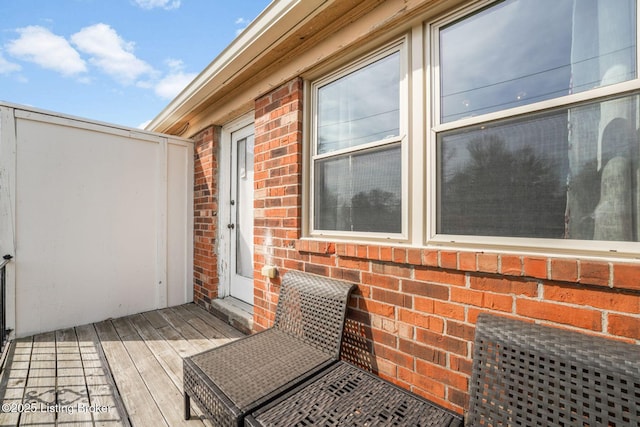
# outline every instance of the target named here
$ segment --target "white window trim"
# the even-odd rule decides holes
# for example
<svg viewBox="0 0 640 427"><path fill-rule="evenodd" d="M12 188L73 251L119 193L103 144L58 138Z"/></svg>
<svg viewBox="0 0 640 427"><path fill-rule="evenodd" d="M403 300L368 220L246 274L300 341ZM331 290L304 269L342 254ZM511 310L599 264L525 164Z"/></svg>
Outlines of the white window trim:
<svg viewBox="0 0 640 427"><path fill-rule="evenodd" d="M308 149L304 158L305 166L309 167L305 178L304 188L307 196L303 201L306 211L304 221L307 231L304 236L314 238L325 238L329 237L344 240L381 241L404 243L409 243L409 210L411 205L409 201L409 140L408 136L409 126L409 81L408 35L392 42L361 58L321 78L315 80L307 85L310 100L305 110L310 111L309 116L305 121L308 125ZM327 230L315 230L314 225L314 191L315 161L326 158L330 158L347 153L357 153L362 151L391 146L399 143L401 151L401 210L401 233L355 232ZM329 153L316 154L317 94L320 87L337 80L357 70L365 67L395 52L400 53L400 95L399 136L380 140L354 147L333 151Z"/></svg>
<svg viewBox="0 0 640 427"><path fill-rule="evenodd" d="M640 242L624 242L481 236L446 235L436 233L437 215L437 176L436 137L438 133L559 108L563 108L636 92L640 94L640 5L636 5L636 74L636 79L535 103L444 123L439 123L439 28L494 4L498 0L479 0L470 2L434 19L428 17L412 26L405 37L397 39L329 74L325 73L320 78L305 82L304 128L305 142L303 150L303 238L339 241L367 244L391 244L409 248L430 248L436 250L468 250L548 256L575 257L603 260L640 259ZM401 86L402 213L402 234L362 233L313 230L313 197L314 109L317 86L338 78L389 52L398 47L401 52L402 76L406 77Z"/></svg>
<svg viewBox="0 0 640 427"><path fill-rule="evenodd" d="M580 255L594 255L636 257L640 254L640 242L626 242L583 240L483 236L437 234L437 169L436 136L441 132L494 122L503 119L534 114L558 108L568 108L578 104L594 103L610 97L621 96L636 91L640 95L640 27L640 5L636 4L636 78L631 80L522 106L462 119L440 124L440 103L439 32L440 28L497 2L484 0L459 9L444 17L426 24L429 39L425 41L424 50L429 62L425 71L430 82L431 96L427 94L431 112L426 116L429 127L427 134L427 186L429 193L426 197L427 226L423 242L424 246L455 248L462 248L525 252L537 252Z"/></svg>

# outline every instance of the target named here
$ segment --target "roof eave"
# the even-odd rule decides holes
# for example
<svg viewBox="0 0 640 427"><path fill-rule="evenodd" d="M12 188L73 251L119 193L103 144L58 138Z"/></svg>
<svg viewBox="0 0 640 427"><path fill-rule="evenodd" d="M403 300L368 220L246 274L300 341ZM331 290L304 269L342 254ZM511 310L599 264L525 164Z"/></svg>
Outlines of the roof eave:
<svg viewBox="0 0 640 427"><path fill-rule="evenodd" d="M179 124L184 125L183 121L186 115L204 102L221 86L226 84L233 79L234 75L258 56L263 54L273 47L278 41L328 0L275 0L227 47L178 95L146 126L147 130L166 132L175 125Z"/></svg>

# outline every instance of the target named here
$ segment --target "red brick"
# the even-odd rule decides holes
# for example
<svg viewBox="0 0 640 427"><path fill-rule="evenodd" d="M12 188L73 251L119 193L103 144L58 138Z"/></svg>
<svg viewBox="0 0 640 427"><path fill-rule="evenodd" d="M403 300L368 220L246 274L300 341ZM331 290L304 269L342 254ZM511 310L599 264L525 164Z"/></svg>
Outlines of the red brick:
<svg viewBox="0 0 640 427"><path fill-rule="evenodd" d="M470 359L451 354L449 358L450 360L450 368L456 372L460 372L471 377L472 373L472 360Z"/></svg>
<svg viewBox="0 0 640 427"><path fill-rule="evenodd" d="M368 251L368 247L365 245L357 245L356 257L358 258L365 259L367 258Z"/></svg>
<svg viewBox="0 0 640 427"><path fill-rule="evenodd" d="M615 314L609 314L608 319L608 333L618 336L631 338L636 340L640 340L640 318Z"/></svg>
<svg viewBox="0 0 640 427"><path fill-rule="evenodd" d="M500 255L500 273L512 276L520 276L522 273L522 260L519 256L511 255Z"/></svg>
<svg viewBox="0 0 640 427"><path fill-rule="evenodd" d="M498 273L498 255L496 254L479 253L477 259L478 267L478 271L488 273Z"/></svg>
<svg viewBox="0 0 640 427"><path fill-rule="evenodd" d="M421 265L422 261L421 260L421 250L419 249L412 248L407 250L407 262L408 264L417 265Z"/></svg>
<svg viewBox="0 0 640 427"><path fill-rule="evenodd" d="M399 349L405 353L425 361L442 366L446 366L447 361L446 352L435 348L422 345L414 341L400 339L399 344Z"/></svg>
<svg viewBox="0 0 640 427"><path fill-rule="evenodd" d="M374 343L380 344L395 348L397 344L397 337L393 334L382 331L375 328L371 328L371 337Z"/></svg>
<svg viewBox="0 0 640 427"><path fill-rule="evenodd" d="M391 290L399 290L400 286L400 280L396 278L388 276L368 273L362 273L362 279L363 283L369 284L375 286Z"/></svg>
<svg viewBox="0 0 640 427"><path fill-rule="evenodd" d="M449 403L458 407L449 407L449 409L453 410L461 414L463 413L463 408L469 408L469 402L470 398L468 393L464 390L458 390L451 387L448 391L448 403Z"/></svg>
<svg viewBox="0 0 640 427"><path fill-rule="evenodd" d="M360 272L356 270L347 269L339 268L331 268L331 277L342 280L348 281L353 283L357 283L361 282Z"/></svg>
<svg viewBox="0 0 640 427"><path fill-rule="evenodd" d="M310 273L325 276L329 276L330 270L328 266L318 265L313 264L309 263L305 263L304 266L304 271Z"/></svg>
<svg viewBox="0 0 640 427"><path fill-rule="evenodd" d="M376 345L374 342L374 351L377 356L385 359L392 362L396 366L412 369L414 365L414 361L413 357L397 350L387 347L388 346Z"/></svg>
<svg viewBox="0 0 640 427"><path fill-rule="evenodd" d="M461 272L451 271L447 271L436 269L421 267L420 268L416 267L414 275L416 280L428 282L452 285L457 286L464 286L466 282L465 274Z"/></svg>
<svg viewBox="0 0 640 427"><path fill-rule="evenodd" d="M457 304L446 303L442 301L435 301L433 311L436 314L449 318L449 319L464 320L465 314L464 306Z"/></svg>
<svg viewBox="0 0 640 427"><path fill-rule="evenodd" d="M359 305L361 309L369 313L373 314L377 314L386 317L391 318L395 318L395 308L393 305L379 302L373 301L369 299L361 299Z"/></svg>
<svg viewBox="0 0 640 427"><path fill-rule="evenodd" d="M434 267L438 267L439 265L439 260L438 262L439 255L438 251L432 250L422 250L422 265L427 266Z"/></svg>
<svg viewBox="0 0 640 427"><path fill-rule="evenodd" d="M407 255L406 249L402 248L393 248L393 262L402 264L406 263Z"/></svg>
<svg viewBox="0 0 640 427"><path fill-rule="evenodd" d="M459 269L465 271L477 271L476 253L474 252L459 252Z"/></svg>
<svg viewBox="0 0 640 427"><path fill-rule="evenodd" d="M435 300L428 298L418 297L414 297L414 309L417 311L427 313L435 313L434 305L435 307Z"/></svg>
<svg viewBox="0 0 640 427"><path fill-rule="evenodd" d="M542 258L524 257L523 263L523 267L524 275L527 276L537 278L541 278L545 279L548 278L547 265L547 258Z"/></svg>
<svg viewBox="0 0 640 427"><path fill-rule="evenodd" d="M398 313L398 319L402 322L418 327L430 330L439 333L443 333L444 329L444 324L440 318L413 311L407 309L401 308Z"/></svg>
<svg viewBox="0 0 640 427"><path fill-rule="evenodd" d="M338 258L338 266L345 268L358 270L365 271L370 271L370 265L369 261L353 258L346 258L340 257L342 258Z"/></svg>
<svg viewBox="0 0 640 427"><path fill-rule="evenodd" d="M573 307L554 303L523 299L516 300L516 313L526 317L548 321L566 325L570 325L585 329L596 331L602 331L602 316L599 311L591 309Z"/></svg>
<svg viewBox="0 0 640 427"><path fill-rule="evenodd" d="M446 390L444 383L438 381L427 376L418 374L416 372L405 369L398 369L398 376L405 381L418 387L422 390L425 390L421 393L418 389L413 391L421 394L433 402L438 400L433 398L435 397L440 399L444 399Z"/></svg>
<svg viewBox="0 0 640 427"><path fill-rule="evenodd" d="M609 263L593 261L580 261L580 274L579 281L580 283L604 286L608 286L610 278L610 268Z"/></svg>
<svg viewBox="0 0 640 427"><path fill-rule="evenodd" d="M551 279L553 280L569 282L577 282L578 278L578 264L577 260L559 259L551 259Z"/></svg>
<svg viewBox="0 0 640 427"><path fill-rule="evenodd" d="M538 283L534 281L523 279L513 279L488 276L472 276L470 279L470 287L473 289L492 292L505 294L522 295L532 297L538 296Z"/></svg>
<svg viewBox="0 0 640 427"><path fill-rule="evenodd" d="M386 303L401 307L405 307L405 295L398 292L394 292L374 287L371 288L372 292L371 297L375 300Z"/></svg>
<svg viewBox="0 0 640 427"><path fill-rule="evenodd" d="M449 300L449 287L444 285L438 285L430 283L402 279L402 291L409 294L419 295L437 299Z"/></svg>
<svg viewBox="0 0 640 427"><path fill-rule="evenodd" d="M320 255L312 254L310 257L310 262L314 264L326 265L331 266L335 266L335 258L329 255Z"/></svg>
<svg viewBox="0 0 640 427"><path fill-rule="evenodd" d="M640 314L640 295L634 294L627 294L608 289L601 289L587 288L576 286L565 286L550 284L545 284L544 289L544 293L545 299L559 302L620 312L635 314Z"/></svg>
<svg viewBox="0 0 640 427"><path fill-rule="evenodd" d="M380 247L379 250L379 257L381 261L392 261L393 258L392 253L392 248L388 247Z"/></svg>
<svg viewBox="0 0 640 427"><path fill-rule="evenodd" d="M367 255L368 259L373 260L380 260L380 247L378 246L368 246L367 249Z"/></svg>
<svg viewBox="0 0 640 427"><path fill-rule="evenodd" d="M484 308L506 312L511 312L513 307L513 297L508 295L496 294L471 290L463 288L451 288L451 301Z"/></svg>
<svg viewBox="0 0 640 427"><path fill-rule="evenodd" d="M474 326L461 322L457 322L452 320L448 320L446 327L446 334L455 337L465 340L469 341L473 341L475 334L475 330Z"/></svg>
<svg viewBox="0 0 640 427"><path fill-rule="evenodd" d="M640 290L640 264L614 264L613 269L613 287L617 288L635 290Z"/></svg>
<svg viewBox="0 0 640 427"><path fill-rule="evenodd" d="M420 360L416 360L416 372L434 380L461 390L468 390L468 377L459 373L456 373L448 369Z"/></svg>
<svg viewBox="0 0 640 427"><path fill-rule="evenodd" d="M457 261L458 257L458 252L440 251L440 267L446 269L457 269L458 267Z"/></svg>
<svg viewBox="0 0 640 427"><path fill-rule="evenodd" d="M372 262L371 265L372 272L379 274L386 275L403 278L408 278L412 276L413 267L396 265L387 263L377 262Z"/></svg>

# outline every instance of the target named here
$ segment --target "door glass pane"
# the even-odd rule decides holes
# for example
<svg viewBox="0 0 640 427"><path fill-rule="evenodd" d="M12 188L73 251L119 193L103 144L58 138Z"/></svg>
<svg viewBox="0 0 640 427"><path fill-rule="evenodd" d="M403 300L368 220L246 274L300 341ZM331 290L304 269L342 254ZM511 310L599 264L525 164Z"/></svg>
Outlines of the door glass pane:
<svg viewBox="0 0 640 427"><path fill-rule="evenodd" d="M318 89L317 138L317 153L320 154L368 143L399 135L399 102L400 62L399 53L397 52L355 71Z"/></svg>
<svg viewBox="0 0 640 427"><path fill-rule="evenodd" d="M253 258L251 249L253 244L253 177L254 137L250 136L237 142L237 158L236 172L237 170L236 203L236 273L247 278L253 278Z"/></svg>
<svg viewBox="0 0 640 427"><path fill-rule="evenodd" d="M638 183L639 171L637 121L639 96L633 95L522 118L501 121L439 134L437 141L439 181L438 208L438 233L447 234L615 241L638 241L640 218L639 206L640 194Z"/></svg>
<svg viewBox="0 0 640 427"><path fill-rule="evenodd" d="M401 151L399 143L388 148L339 156L315 162L315 194L314 207L315 229L322 230L401 233Z"/></svg>
<svg viewBox="0 0 640 427"><path fill-rule="evenodd" d="M636 76L635 56L636 40L636 0L506 0L443 28L440 33L441 122L446 122L536 102L632 79Z"/></svg>

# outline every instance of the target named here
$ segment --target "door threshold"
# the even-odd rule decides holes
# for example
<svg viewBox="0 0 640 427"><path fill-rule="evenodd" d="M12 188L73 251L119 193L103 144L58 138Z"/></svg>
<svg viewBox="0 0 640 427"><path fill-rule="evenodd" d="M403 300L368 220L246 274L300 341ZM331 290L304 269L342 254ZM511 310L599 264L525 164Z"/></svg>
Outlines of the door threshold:
<svg viewBox="0 0 640 427"><path fill-rule="evenodd" d="M235 328L246 334L251 334L253 330L253 306L243 301L232 297L226 297L226 298L211 300L211 312L215 315Z"/></svg>

